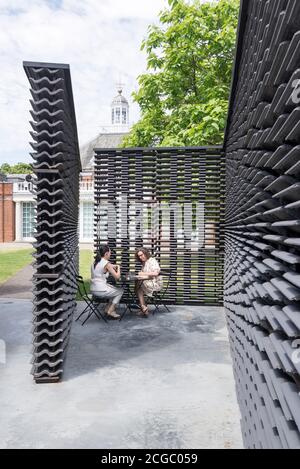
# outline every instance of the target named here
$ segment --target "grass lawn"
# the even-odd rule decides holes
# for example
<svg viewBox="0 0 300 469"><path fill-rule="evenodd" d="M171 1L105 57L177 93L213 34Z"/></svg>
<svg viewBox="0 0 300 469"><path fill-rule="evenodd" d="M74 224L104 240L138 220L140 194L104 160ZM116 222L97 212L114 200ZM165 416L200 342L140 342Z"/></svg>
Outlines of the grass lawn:
<svg viewBox="0 0 300 469"><path fill-rule="evenodd" d="M4 282L15 274L24 267L29 264L33 261L31 254L34 251L30 248L26 249L12 250L4 251L0 251L0 283ZM90 271L91 265L93 258L93 254L92 250L80 250L80 265L79 270L86 283L87 287L89 291Z"/></svg>
<svg viewBox="0 0 300 469"><path fill-rule="evenodd" d="M87 291L89 292L91 274L90 270L93 259L93 251L91 250L80 250L79 261L79 272L82 277L83 277ZM79 299L78 295L76 299Z"/></svg>
<svg viewBox="0 0 300 469"><path fill-rule="evenodd" d="M33 251L31 247L27 249L12 250L4 251L0 251L0 283L4 282L14 275L20 270L24 267L29 264L33 261L31 254Z"/></svg>

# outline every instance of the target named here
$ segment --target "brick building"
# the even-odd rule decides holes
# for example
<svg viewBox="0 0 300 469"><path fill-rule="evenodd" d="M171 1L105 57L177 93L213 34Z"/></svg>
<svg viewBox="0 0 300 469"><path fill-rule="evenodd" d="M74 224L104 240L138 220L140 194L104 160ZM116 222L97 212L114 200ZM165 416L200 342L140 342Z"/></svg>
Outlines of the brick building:
<svg viewBox="0 0 300 469"><path fill-rule="evenodd" d="M13 184L3 178L0 181L0 242L11 242L15 240L15 205L13 199Z"/></svg>

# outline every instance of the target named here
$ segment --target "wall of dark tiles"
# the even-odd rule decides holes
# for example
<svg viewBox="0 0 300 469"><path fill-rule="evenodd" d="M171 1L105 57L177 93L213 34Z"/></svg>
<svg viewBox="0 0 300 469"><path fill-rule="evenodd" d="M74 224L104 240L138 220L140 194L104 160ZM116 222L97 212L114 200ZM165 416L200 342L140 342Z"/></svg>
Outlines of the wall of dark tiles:
<svg viewBox="0 0 300 469"><path fill-rule="evenodd" d="M113 250L114 255L113 259L120 263L122 272L137 271L141 268L135 262L135 250L142 246L147 247L160 263L161 267L171 270L171 278L166 301L171 303L200 304L223 304L224 213L225 173L225 162L220 146L206 148L95 149L95 250L103 243L108 243Z"/></svg>
<svg viewBox="0 0 300 469"><path fill-rule="evenodd" d="M32 127L33 169L36 200L36 219L34 277L33 348L32 373L36 382L56 382L62 377L65 354L69 338L72 317L76 304L75 300L77 288L76 276L78 272L78 221L79 199L79 173L81 169L79 154L76 124L69 67L61 64L47 64L24 62L24 68L30 83Z"/></svg>
<svg viewBox="0 0 300 469"><path fill-rule="evenodd" d="M225 139L226 161L226 185L225 302L239 403L242 415L242 430L246 448L291 448L300 447L300 251L300 118L300 73L300 2L296 0L250 0L241 2L240 24L227 130Z"/></svg>

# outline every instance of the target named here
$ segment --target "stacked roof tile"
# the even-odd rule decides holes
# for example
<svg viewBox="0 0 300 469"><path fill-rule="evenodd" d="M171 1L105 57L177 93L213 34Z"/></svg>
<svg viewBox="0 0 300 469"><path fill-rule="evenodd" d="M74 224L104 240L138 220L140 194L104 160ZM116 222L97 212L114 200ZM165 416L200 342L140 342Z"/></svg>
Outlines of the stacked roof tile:
<svg viewBox="0 0 300 469"><path fill-rule="evenodd" d="M113 250L114 258L120 264L123 272L136 271L141 267L136 265L135 250L143 246L149 249L160 263L161 267L171 269L171 279L165 299L171 303L200 304L222 304L223 300L224 217L225 169L224 155L220 147L162 148L95 149L95 250L100 244L108 242Z"/></svg>
<svg viewBox="0 0 300 469"><path fill-rule="evenodd" d="M75 296L77 289L76 276L78 272L78 222L80 161L69 65L24 62L24 67L30 83L32 127L33 168L36 199L36 216L35 251L33 341L32 373L36 382L58 381L62 376L65 354L68 342L73 312L76 306Z"/></svg>
<svg viewBox="0 0 300 469"><path fill-rule="evenodd" d="M300 82L300 2L296 0L251 0L242 2L235 67L225 143L227 172L226 176L225 301L239 402L242 414L242 428L245 445L250 448L300 448L300 353L297 349L300 345L300 121L300 95L298 91Z"/></svg>

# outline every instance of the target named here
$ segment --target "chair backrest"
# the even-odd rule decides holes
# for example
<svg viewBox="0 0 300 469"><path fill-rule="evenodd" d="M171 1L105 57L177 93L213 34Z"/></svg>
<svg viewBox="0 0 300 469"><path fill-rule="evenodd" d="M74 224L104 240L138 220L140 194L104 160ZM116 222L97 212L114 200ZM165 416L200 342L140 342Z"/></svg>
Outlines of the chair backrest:
<svg viewBox="0 0 300 469"><path fill-rule="evenodd" d="M164 287L161 293L163 296L166 293L169 286L170 280L172 274L172 270L167 268L162 268L160 271L160 275L167 278L167 283Z"/></svg>
<svg viewBox="0 0 300 469"><path fill-rule="evenodd" d="M80 295L82 298L87 297L88 297L88 294L86 288L85 283L82 276L78 275L77 274L76 279L77 279L78 291Z"/></svg>

